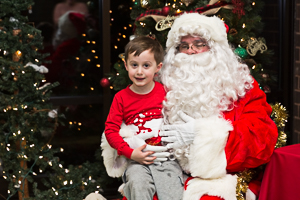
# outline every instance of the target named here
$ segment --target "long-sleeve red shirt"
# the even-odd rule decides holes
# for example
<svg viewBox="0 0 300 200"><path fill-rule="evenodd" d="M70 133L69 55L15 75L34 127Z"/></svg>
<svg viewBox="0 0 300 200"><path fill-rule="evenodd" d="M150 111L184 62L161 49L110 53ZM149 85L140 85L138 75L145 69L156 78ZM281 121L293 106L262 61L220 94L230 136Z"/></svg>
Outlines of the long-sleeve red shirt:
<svg viewBox="0 0 300 200"><path fill-rule="evenodd" d="M137 134L149 132L154 131L158 131L160 124L156 123L155 119L159 119L162 118L162 112L161 114L162 104L166 93L162 84L158 82L155 82L155 86L150 93L141 95L135 93L128 87L118 92L114 97L105 125L105 135L110 146L116 149L119 155L123 155L130 159L133 150L123 139L119 134L120 128L123 121L126 125L135 126L131 130L135 130L135 135ZM156 137L146 140L147 143L153 145L160 145L160 137Z"/></svg>

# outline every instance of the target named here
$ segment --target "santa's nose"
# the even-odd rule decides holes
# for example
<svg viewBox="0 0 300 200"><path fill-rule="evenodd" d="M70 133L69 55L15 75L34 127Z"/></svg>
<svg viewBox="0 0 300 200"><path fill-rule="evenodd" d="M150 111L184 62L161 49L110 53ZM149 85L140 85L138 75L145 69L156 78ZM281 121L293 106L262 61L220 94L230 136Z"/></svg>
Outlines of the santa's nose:
<svg viewBox="0 0 300 200"><path fill-rule="evenodd" d="M189 48L185 53L189 55L196 54L197 51L196 51L191 48Z"/></svg>

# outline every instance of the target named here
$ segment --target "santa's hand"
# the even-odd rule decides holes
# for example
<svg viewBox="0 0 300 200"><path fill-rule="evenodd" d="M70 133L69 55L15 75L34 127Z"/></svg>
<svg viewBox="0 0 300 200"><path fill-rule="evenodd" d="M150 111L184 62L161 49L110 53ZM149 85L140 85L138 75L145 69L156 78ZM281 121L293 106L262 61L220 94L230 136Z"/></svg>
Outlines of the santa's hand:
<svg viewBox="0 0 300 200"><path fill-rule="evenodd" d="M152 156L157 158L153 161L155 162L158 162L167 161L170 155L170 153L168 152L157 152L151 155Z"/></svg>
<svg viewBox="0 0 300 200"><path fill-rule="evenodd" d="M194 131L195 123L195 119L187 115L181 111L179 111L178 114L185 123L183 124L167 125L163 125L159 134L161 137L162 135L161 141L169 143L165 147L172 148L176 148L188 145L192 143L194 139L195 135L195 129Z"/></svg>

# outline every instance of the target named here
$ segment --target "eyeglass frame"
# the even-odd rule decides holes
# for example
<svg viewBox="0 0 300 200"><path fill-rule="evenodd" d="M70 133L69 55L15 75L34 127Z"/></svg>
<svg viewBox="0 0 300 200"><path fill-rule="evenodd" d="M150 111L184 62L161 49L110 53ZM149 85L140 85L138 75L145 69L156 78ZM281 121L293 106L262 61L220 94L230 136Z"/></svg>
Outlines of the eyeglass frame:
<svg viewBox="0 0 300 200"><path fill-rule="evenodd" d="M204 40L206 39L201 39L199 40L195 40L192 44L186 43L185 42L178 45L176 48L179 52L185 53L186 52L190 49L192 49L194 51L200 51L201 49L202 48L207 46L209 50L210 48L208 44L208 41ZM202 43L206 46L204 46L199 49L193 49L193 46L197 45L195 44L200 44L198 43ZM185 50L180 50L180 46L182 45L188 45L188 48Z"/></svg>

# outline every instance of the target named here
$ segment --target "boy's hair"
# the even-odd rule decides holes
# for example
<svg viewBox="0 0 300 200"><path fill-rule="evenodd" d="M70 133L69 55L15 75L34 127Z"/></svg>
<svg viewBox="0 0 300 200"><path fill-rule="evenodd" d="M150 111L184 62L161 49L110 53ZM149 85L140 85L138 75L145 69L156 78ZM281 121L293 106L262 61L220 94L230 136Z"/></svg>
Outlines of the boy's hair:
<svg viewBox="0 0 300 200"><path fill-rule="evenodd" d="M134 56L138 56L143 52L147 50L149 50L154 54L154 58L157 64L161 63L163 60L165 53L165 52L161 44L155 39L153 39L147 36L138 36L129 42L125 47L125 62L127 62L128 56L130 54L134 52Z"/></svg>

